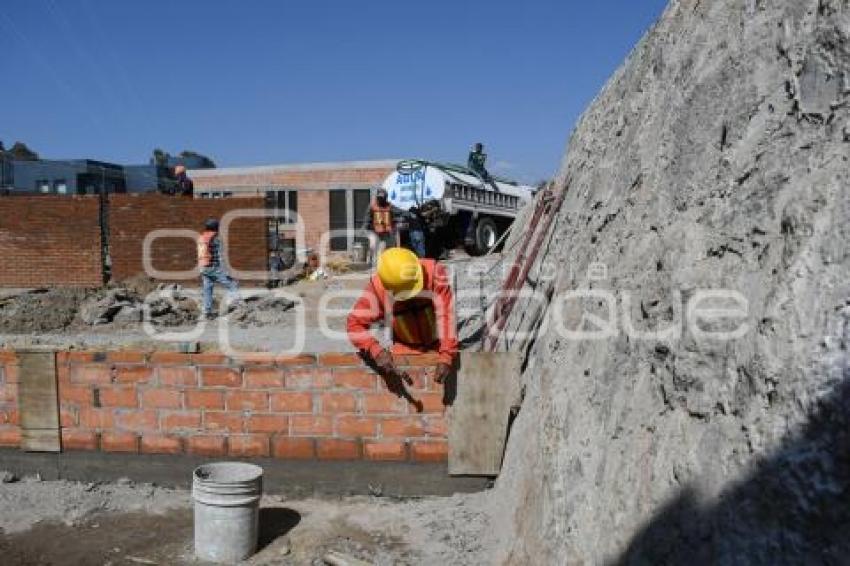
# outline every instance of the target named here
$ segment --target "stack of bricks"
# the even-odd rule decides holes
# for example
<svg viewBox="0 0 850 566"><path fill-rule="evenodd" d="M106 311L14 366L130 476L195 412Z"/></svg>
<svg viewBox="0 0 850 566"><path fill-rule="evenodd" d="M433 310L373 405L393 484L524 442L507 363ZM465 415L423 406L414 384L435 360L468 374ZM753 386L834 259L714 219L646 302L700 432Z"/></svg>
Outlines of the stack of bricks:
<svg viewBox="0 0 850 566"><path fill-rule="evenodd" d="M382 378L365 366L356 353L303 355L240 364L218 353L187 354L164 352L109 352L61 352L56 355L61 431L63 450L97 450L108 452L177 454L182 453L214 457L271 457L285 459L355 460L440 462L448 458L442 387L434 384L431 368L437 361L432 355L412 356L399 360L415 381L408 392L423 404L421 413L407 401L389 392ZM15 446L16 428L12 423L0 426L0 443ZM4 384L7 403L1 414L7 414L14 405L14 389Z"/></svg>
<svg viewBox="0 0 850 566"><path fill-rule="evenodd" d="M101 234L99 218L99 198L92 196L17 196L13 198L0 198L0 253L4 267L0 271L0 287L36 287L47 286L98 287L104 282L101 255Z"/></svg>
<svg viewBox="0 0 850 566"><path fill-rule="evenodd" d="M236 210L265 211L264 198L218 199L193 199L152 194L117 194L110 196L108 220L109 226L109 247L112 264L112 278L119 281L144 272L143 255L144 240L151 231L164 229L202 231L205 220L210 217L221 219L229 212ZM225 243L228 257L233 268L244 271L267 272L268 266L267 220L261 216L237 218L232 223ZM164 272L190 271L197 266L197 246L195 238L179 237L156 238L152 246L152 267Z"/></svg>

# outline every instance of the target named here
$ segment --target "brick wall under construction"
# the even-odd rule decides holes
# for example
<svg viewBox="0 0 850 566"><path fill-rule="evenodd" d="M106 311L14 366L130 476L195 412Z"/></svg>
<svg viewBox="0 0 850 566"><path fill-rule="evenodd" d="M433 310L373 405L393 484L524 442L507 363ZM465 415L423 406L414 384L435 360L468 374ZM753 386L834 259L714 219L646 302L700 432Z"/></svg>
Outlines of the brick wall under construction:
<svg viewBox="0 0 850 566"><path fill-rule="evenodd" d="M409 392L423 406L420 413L411 403L389 392L383 380L353 353L280 357L244 364L217 353L190 354L137 351L81 352L55 353L62 450L173 454L185 453L204 456L259 457L302 459L398 461L446 461L448 449L442 386L435 384L430 368L437 362L433 355L409 356L399 361L415 381ZM17 353L0 350L0 446L17 447L21 443L18 385L22 377Z"/></svg>
<svg viewBox="0 0 850 566"><path fill-rule="evenodd" d="M109 213L109 247L112 264L112 279L119 281L144 272L143 257L143 246L145 238L152 230L168 229L201 231L204 220L210 217L221 218L231 211L244 209L264 210L263 198L217 199L193 199L168 197L156 194L120 194L110 196ZM232 224L227 238L226 247L233 268L245 271L266 271L268 267L267 238L267 221L261 217L236 219ZM159 271L191 271L197 264L195 240L184 237L157 238L152 247L152 266Z"/></svg>
<svg viewBox="0 0 850 566"><path fill-rule="evenodd" d="M11 198L0 198L0 256L2 263L0 270L0 287L34 287L57 286L92 287L101 285L103 281L101 250L101 235L99 219L99 198L92 196L59 197L53 196L22 196Z"/></svg>
<svg viewBox="0 0 850 566"><path fill-rule="evenodd" d="M103 283L105 274L102 255L102 229L99 196L16 196L0 198L0 254L3 264L0 274L0 287L98 287ZM184 199L155 194L138 195L118 194L110 196L105 215L113 280L122 280L144 272L143 251L145 236L155 229L201 230L204 220L209 217L221 218L229 211L240 209L263 210L263 198L215 199ZM226 244L233 268L264 273L268 267L266 219L257 217L239 219L233 222ZM192 270L196 264L196 245L192 238L158 238L152 246L151 262L154 268L163 271Z"/></svg>

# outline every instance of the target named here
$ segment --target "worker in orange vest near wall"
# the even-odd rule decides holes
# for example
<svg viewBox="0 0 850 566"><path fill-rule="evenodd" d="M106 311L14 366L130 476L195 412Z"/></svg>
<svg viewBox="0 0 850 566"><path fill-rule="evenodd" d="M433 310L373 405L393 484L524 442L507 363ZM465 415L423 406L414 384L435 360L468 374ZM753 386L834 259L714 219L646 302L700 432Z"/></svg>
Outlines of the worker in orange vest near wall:
<svg viewBox="0 0 850 566"><path fill-rule="evenodd" d="M398 246L392 211L392 207L388 200L388 194L385 189L379 188L376 193L376 196L370 205L369 213L367 217L365 228L373 232L376 238L371 248L371 263L374 264L377 258L385 249Z"/></svg>
<svg viewBox="0 0 850 566"><path fill-rule="evenodd" d="M231 310L239 304L238 285L226 271L223 259L222 246L219 236L219 221L214 218L208 218L204 224L204 230L199 237L197 243L198 266L201 274L203 294L203 318L211 320L217 316L212 311L214 286L217 283L222 285L228 290Z"/></svg>
<svg viewBox="0 0 850 566"><path fill-rule="evenodd" d="M437 351L438 362L434 370L435 380L440 384L451 374L458 351L453 296L445 268L433 259L419 259L412 251L398 247L385 250L378 259L377 274L372 277L348 316L347 331L352 344L370 357L385 376L400 376L392 356ZM374 337L370 330L378 321L386 321L387 327L392 329L393 346L388 350Z"/></svg>

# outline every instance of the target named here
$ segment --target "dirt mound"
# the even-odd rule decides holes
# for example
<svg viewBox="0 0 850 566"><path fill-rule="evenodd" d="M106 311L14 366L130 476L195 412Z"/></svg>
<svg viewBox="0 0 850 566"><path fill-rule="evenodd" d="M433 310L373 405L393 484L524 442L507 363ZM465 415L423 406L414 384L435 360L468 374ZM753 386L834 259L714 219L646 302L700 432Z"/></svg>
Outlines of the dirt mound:
<svg viewBox="0 0 850 566"><path fill-rule="evenodd" d="M511 434L503 472L492 500L499 561L517 564L708 564L845 563L850 552L850 395L850 227L850 7L845 0L712 1L675 0L584 115L572 137L556 186L569 189L543 260L556 265L555 298L524 375L526 396ZM743 317L694 318L694 300L716 290L725 293L697 306L743 312ZM600 321L612 323L612 331L600 337ZM735 335L721 339L719 329Z"/></svg>
<svg viewBox="0 0 850 566"><path fill-rule="evenodd" d="M52 290L40 289L0 299L0 332L17 333L25 333L42 332L66 329L72 325L75 320L80 305L87 295L87 291L75 289L60 289Z"/></svg>

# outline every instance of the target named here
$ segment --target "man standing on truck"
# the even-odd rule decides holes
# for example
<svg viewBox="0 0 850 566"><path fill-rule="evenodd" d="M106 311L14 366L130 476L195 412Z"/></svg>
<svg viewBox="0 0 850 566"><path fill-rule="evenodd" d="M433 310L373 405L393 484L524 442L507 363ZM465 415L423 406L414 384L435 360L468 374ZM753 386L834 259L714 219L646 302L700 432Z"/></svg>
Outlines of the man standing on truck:
<svg viewBox="0 0 850 566"><path fill-rule="evenodd" d="M370 230L376 235L376 243L374 247L371 251L372 263L374 264L382 252L388 248L396 247L397 243L393 215L392 207L388 199L388 194L385 189L379 188L376 192L376 197L370 206L369 214L367 216L365 227L366 230Z"/></svg>
<svg viewBox="0 0 850 566"><path fill-rule="evenodd" d="M217 282L227 288L231 302L231 309L236 305L238 286L236 282L226 271L223 265L221 252L222 248L219 236L219 221L214 218L210 218L205 221L204 230L199 237L197 247L198 263L201 274L203 293L203 317L208 320L214 319L215 315L212 310L214 286Z"/></svg>
<svg viewBox="0 0 850 566"><path fill-rule="evenodd" d="M348 316L347 331L352 344L370 357L384 376L397 381L402 378L410 384L410 378L396 368L393 356L437 351L439 360L434 370L435 382L442 383L451 373L459 348L456 334L453 296L446 269L433 259L418 259L412 251L398 247L385 250L379 258L376 275L372 277ZM393 343L391 349L385 349L371 333L371 327L384 319L391 326Z"/></svg>
<svg viewBox="0 0 850 566"><path fill-rule="evenodd" d="M490 177L489 173L486 169L485 165L487 156L484 152L484 148L482 143L478 142L473 147L472 151L469 153L467 167L481 177L483 180L488 181Z"/></svg>

